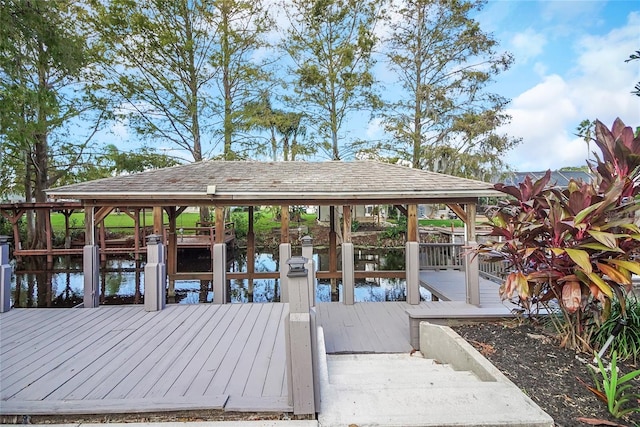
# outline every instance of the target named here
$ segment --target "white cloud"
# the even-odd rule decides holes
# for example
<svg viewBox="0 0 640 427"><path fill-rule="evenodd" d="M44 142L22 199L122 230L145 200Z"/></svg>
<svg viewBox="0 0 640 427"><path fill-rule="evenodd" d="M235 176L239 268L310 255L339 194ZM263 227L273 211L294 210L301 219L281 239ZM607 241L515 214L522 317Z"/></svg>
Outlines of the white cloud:
<svg viewBox="0 0 640 427"><path fill-rule="evenodd" d="M580 166L585 164L587 149L585 142L574 135L577 125L584 119L599 119L609 126L617 116L632 127L640 124L640 105L638 97L629 94L638 79L638 65L623 62L637 47L638 29L640 25L640 13L631 13L626 25L601 36L584 36L576 42L578 55L573 62L574 67L564 76L554 74L543 76L541 81L515 98L509 111L513 118L512 123L502 129L509 134L523 138L523 143L508 155L508 163L517 170L531 170L556 169L566 166ZM544 71L541 66L536 71Z"/></svg>
<svg viewBox="0 0 640 427"><path fill-rule="evenodd" d="M511 46L511 50L513 50L516 58L523 63L527 63L531 59L536 57L543 53L544 47L547 42L547 39L545 35L537 32L530 28L528 28L523 32L515 34L510 41Z"/></svg>

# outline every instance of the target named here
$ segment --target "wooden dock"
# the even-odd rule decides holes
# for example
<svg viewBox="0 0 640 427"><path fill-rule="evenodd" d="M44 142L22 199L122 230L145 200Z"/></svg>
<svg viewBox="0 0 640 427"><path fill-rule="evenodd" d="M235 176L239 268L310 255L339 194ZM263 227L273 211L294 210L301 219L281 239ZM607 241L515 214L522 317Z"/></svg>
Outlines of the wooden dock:
<svg viewBox="0 0 640 427"><path fill-rule="evenodd" d="M0 415L63 415L86 414L88 409L94 414L157 412L185 410L210 410L256 412L292 412L288 397L284 320L288 312L288 304L278 303L226 304L169 305L160 312L145 312L142 305L115 306L81 309L16 309L0 314ZM346 305L340 302L318 303L315 310L317 325L323 328L327 353L399 353L411 351L408 310L424 310L445 318L469 307L461 301L440 300L413 305L403 302L375 302ZM453 299L460 296L453 290L464 286L463 275L458 271L454 286L447 271L427 273L423 278L435 289L442 286L441 296ZM492 284L495 296L497 300L497 285Z"/></svg>
<svg viewBox="0 0 640 427"><path fill-rule="evenodd" d="M93 309L15 309L0 315L0 400L0 415L18 415L85 414L89 408L93 414L155 412L185 410L220 409L227 411L252 411L290 412L285 371L285 352L283 320L287 312L287 304L272 303L268 304L209 305L171 305L161 312L145 312L143 306L103 306Z"/></svg>

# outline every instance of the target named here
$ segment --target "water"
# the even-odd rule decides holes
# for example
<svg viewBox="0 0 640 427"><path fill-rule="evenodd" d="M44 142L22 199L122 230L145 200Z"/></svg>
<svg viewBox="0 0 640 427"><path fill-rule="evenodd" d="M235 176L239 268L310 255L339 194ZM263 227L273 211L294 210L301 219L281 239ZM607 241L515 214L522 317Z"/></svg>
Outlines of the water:
<svg viewBox="0 0 640 427"><path fill-rule="evenodd" d="M81 258L61 257L55 260L53 271L42 269L31 259L19 266L12 276L12 305L16 307L72 307L83 302L83 275ZM122 259L109 259L100 270L101 304L139 304L144 302L144 262ZM232 303L257 302L280 302L279 279L256 279L250 288L248 280L234 280L228 280L228 301ZM356 281L355 298L356 302L371 301L406 301L406 283L404 279L370 278ZM404 270L404 250L355 251L355 269L361 271ZM210 281L190 280L175 281L175 300L169 301L184 304L210 303L214 298ZM317 302L342 301L342 288L341 281L318 280L316 284ZM211 267L209 257L180 256L177 271L208 271ZM280 265L276 255L264 252L256 254L255 272L277 272ZM229 253L228 271L246 272L246 252L237 250ZM327 250L314 253L314 260L318 270L328 270L329 259ZM423 299L430 301L431 297L428 291L421 289ZM340 269L340 256L338 255L338 268Z"/></svg>

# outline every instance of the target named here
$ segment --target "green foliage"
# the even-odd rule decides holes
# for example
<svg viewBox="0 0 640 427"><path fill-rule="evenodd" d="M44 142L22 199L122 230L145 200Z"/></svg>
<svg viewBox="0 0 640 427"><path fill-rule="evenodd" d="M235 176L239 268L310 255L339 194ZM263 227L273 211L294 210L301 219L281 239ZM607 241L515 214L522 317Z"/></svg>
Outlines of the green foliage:
<svg viewBox="0 0 640 427"><path fill-rule="evenodd" d="M508 100L484 90L494 76L510 67L513 59L509 53L495 53L496 41L490 34L483 32L472 16L483 7L484 1L468 0L441 1L417 0L397 2L390 6L389 21L390 34L385 41L385 52L389 65L402 86L402 90L398 95L399 100L391 103L382 115L385 128L393 137L383 148L390 153L411 162L414 168L423 168L445 173L469 177L485 178L503 168L502 154L517 144L519 140L498 133L496 129L511 119L504 111Z"/></svg>
<svg viewBox="0 0 640 427"><path fill-rule="evenodd" d="M370 110L379 106L380 102L374 91L374 81L372 75L372 53L377 40L374 31L380 12L381 0L323 0L319 1L294 0L288 2L285 11L291 24L283 46L294 64L291 68L295 81L293 102L308 111L308 118L318 133L319 148L333 160L339 160L351 153L352 149L342 141L345 137L340 130L350 113Z"/></svg>
<svg viewBox="0 0 640 427"><path fill-rule="evenodd" d="M610 414L617 418L636 412L640 412L640 393L634 392L634 387L631 383L636 377L640 377L640 369L631 372L622 376L617 367L617 354L614 350L612 356L610 369L605 368L600 358L596 354L596 358L598 365L598 371L603 381L595 381L596 388L589 387L590 390L600 399L606 403Z"/></svg>
<svg viewBox="0 0 640 427"><path fill-rule="evenodd" d="M636 60L640 60L640 50L639 50L629 56L629 57L625 62L635 61ZM640 96L640 82L637 82L635 86L633 91L631 93L637 95L635 96Z"/></svg>
<svg viewBox="0 0 640 427"><path fill-rule="evenodd" d="M397 224L391 227L386 228L379 234L379 238L394 239L398 238L406 234L407 230L407 217L403 215L398 219Z"/></svg>
<svg viewBox="0 0 640 427"><path fill-rule="evenodd" d="M528 178L517 187L496 184L495 188L512 197L500 204L489 216L492 236L500 238L481 245L477 251L494 261L508 261L512 270L499 290L503 298L510 298L515 294L524 308L530 312L540 303L553 312L554 301L561 310L563 321L564 344L572 348L588 346L589 326L608 316L608 308L614 298L624 303L624 292L632 289L631 273L640 274L640 262L636 256L640 248L640 228L632 221L640 206L633 200L640 192L640 137L634 137L632 130L617 119L610 132L600 121L596 122L594 143L602 150L602 159L598 156L590 165L596 180L591 184L571 181L566 189L549 187L550 171L542 178L534 183Z"/></svg>
<svg viewBox="0 0 640 427"><path fill-rule="evenodd" d="M631 360L637 364L640 359L640 302L635 298L627 298L624 305L615 300L611 308L611 314L602 324L594 334L592 340L592 346L597 349L601 348L609 337L621 318L623 318L623 307L625 308L627 325L620 332L612 342L608 351L611 352L615 351L621 360Z"/></svg>

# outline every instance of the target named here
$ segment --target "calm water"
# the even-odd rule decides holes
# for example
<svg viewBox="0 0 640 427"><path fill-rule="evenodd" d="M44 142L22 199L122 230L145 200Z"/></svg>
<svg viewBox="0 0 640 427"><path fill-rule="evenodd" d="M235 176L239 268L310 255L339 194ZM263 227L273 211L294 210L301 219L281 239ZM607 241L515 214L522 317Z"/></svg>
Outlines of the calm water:
<svg viewBox="0 0 640 427"><path fill-rule="evenodd" d="M47 271L26 262L19 266L12 278L12 305L19 307L71 307L83 302L83 275L81 258L63 257L56 259L53 270ZM138 304L144 302L144 262L111 258L101 269L100 275L101 289L101 304ZM279 280L254 280L251 289L247 280L228 280L228 302L280 302ZM372 278L356 282L355 301L406 301L406 284L404 279L388 279ZM365 271L388 270L405 270L404 250L366 251L355 250L356 270ZM210 281L184 280L175 282L175 303L186 304L208 303L214 299ZM207 256L186 253L179 256L178 271L209 271L210 261ZM332 283L328 281L317 281L317 301L342 301L342 288L340 280ZM278 257L268 253L258 253L255 262L255 272L278 272L279 262ZM236 250L228 254L228 271L246 272L246 252ZM313 256L319 270L328 270L328 251L320 251ZM431 297L428 291L421 289L423 299L430 301Z"/></svg>

